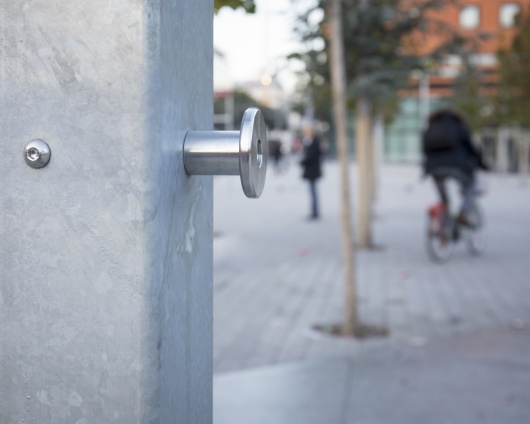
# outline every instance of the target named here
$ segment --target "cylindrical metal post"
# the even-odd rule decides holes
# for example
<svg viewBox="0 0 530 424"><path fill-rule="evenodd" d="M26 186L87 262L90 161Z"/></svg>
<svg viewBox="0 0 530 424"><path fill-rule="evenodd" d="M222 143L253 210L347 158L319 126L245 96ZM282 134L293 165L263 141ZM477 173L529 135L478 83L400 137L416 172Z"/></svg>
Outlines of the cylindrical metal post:
<svg viewBox="0 0 530 424"><path fill-rule="evenodd" d="M188 175L240 175L239 155L240 157L239 139L240 131L189 131L186 135L185 141L184 158L185 170Z"/></svg>

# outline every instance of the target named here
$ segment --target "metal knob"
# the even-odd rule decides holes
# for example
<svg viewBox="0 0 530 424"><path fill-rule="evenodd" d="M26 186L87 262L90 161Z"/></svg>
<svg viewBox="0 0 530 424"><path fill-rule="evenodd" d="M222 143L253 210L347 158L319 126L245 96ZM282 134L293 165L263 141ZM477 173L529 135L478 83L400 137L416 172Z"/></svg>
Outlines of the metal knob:
<svg viewBox="0 0 530 424"><path fill-rule="evenodd" d="M266 177L268 150L268 143L265 123L261 111L257 108L249 108L244 113L240 131L187 131L184 142L184 164L187 175L240 175L242 187L245 195L250 198L259 198L263 191Z"/></svg>

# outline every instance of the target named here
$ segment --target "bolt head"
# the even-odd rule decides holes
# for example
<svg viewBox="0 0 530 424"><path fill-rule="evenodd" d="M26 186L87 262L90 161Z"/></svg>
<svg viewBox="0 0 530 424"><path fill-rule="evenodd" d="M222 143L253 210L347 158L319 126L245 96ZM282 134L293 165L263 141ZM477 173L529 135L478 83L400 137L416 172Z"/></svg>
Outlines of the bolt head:
<svg viewBox="0 0 530 424"><path fill-rule="evenodd" d="M31 167L36 169L41 168L45 166L49 163L51 156L51 151L48 144L42 140L38 139L35 139L26 144L25 148L23 153L25 162Z"/></svg>

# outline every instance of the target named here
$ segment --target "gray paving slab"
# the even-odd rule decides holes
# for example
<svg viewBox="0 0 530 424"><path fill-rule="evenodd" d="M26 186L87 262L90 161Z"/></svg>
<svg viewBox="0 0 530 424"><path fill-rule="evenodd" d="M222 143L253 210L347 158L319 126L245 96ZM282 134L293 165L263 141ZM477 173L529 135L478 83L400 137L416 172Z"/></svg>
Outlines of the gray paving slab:
<svg viewBox="0 0 530 424"><path fill-rule="evenodd" d="M422 348L385 352L352 360L353 370L348 413L344 423L418 424L487 423L519 424L530 422L530 336L528 332L507 331L503 329L478 334L459 336L437 341Z"/></svg>
<svg viewBox="0 0 530 424"><path fill-rule="evenodd" d="M306 422L371 424L404 423L410 424L441 423L470 424L482 422L516 424L530 423L528 370L530 310L530 195L513 177L488 177L488 195L481 200L488 220L489 245L484 257L472 258L463 245L458 245L450 262L442 266L431 262L426 255L424 243L427 206L436 200L431 183L420 179L417 167L388 165L382 168L374 225L375 242L384 248L357 252L356 262L359 297L359 316L362 322L387 326L389 337L361 341L325 336L311 329L313 324L334 323L341 321L343 301L338 165L332 161L325 165L325 177L319 185L323 215L320 221L307 223L308 193L296 166L283 175L271 175L263 196L257 202L243 198L238 178L221 177L215 180L214 245L214 353L216 424L251 422L283 423ZM355 189L355 170L352 166L352 185Z"/></svg>
<svg viewBox="0 0 530 424"><path fill-rule="evenodd" d="M214 424L264 423L269 424L323 423L330 424L477 424L482 423L523 424L530 421L530 334L528 330L521 331L500 329L471 335L455 336L419 347L385 347L357 353L356 357L309 361L217 375L214 380Z"/></svg>
<svg viewBox="0 0 530 424"><path fill-rule="evenodd" d="M310 332L311 324L336 322L341 320L343 303L338 164L330 162L325 165L325 176L319 184L323 215L319 222L305 222L308 205L307 190L296 165L283 175L270 174L264 195L256 201L246 199L241 193L238 178L222 177L215 180L215 198L214 225L217 236L214 243L214 370L220 372L275 364L298 359L314 359L353 354L358 350L357 342L331 340ZM450 262L442 266L430 262L424 248L426 207L436 199L431 182L421 180L418 167L388 165L382 167L374 225L375 242L383 249L357 252L356 260L361 320L390 328L389 344L416 344L426 340L510 325L515 319L530 323L530 224L530 190L521 186L516 178L488 176L488 194L481 200L488 219L489 245L485 255L479 258L470 257L463 245L458 245ZM352 166L352 186L355 194L355 168Z"/></svg>
<svg viewBox="0 0 530 424"><path fill-rule="evenodd" d="M217 376L214 381L214 424L237 424L242 423L265 424L303 424L342 423L347 412L348 396L347 388L350 363L345 360L325 361L319 360L295 364L285 364L269 368L248 370L230 374Z"/></svg>

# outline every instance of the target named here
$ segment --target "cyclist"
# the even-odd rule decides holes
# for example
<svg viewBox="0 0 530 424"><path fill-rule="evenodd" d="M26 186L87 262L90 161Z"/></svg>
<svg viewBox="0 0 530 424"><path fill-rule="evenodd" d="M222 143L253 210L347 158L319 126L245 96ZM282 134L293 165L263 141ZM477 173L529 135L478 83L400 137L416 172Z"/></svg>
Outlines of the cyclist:
<svg viewBox="0 0 530 424"><path fill-rule="evenodd" d="M432 176L443 205L447 210L449 206L449 199L445 183L447 178L454 178L460 183L463 194L463 201L458 219L463 225L472 225L467 214L474 206L476 187L475 173L478 168L485 170L489 169L483 159L480 151L473 146L469 129L462 118L455 111L444 109L436 112L429 117L428 126L423 135L422 143L424 158L423 166L425 174Z"/></svg>

